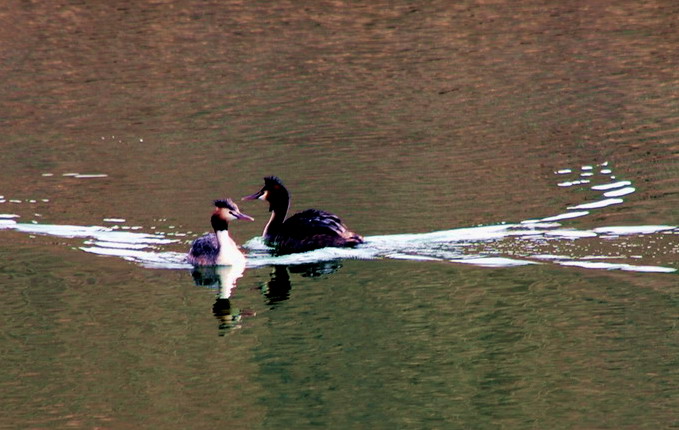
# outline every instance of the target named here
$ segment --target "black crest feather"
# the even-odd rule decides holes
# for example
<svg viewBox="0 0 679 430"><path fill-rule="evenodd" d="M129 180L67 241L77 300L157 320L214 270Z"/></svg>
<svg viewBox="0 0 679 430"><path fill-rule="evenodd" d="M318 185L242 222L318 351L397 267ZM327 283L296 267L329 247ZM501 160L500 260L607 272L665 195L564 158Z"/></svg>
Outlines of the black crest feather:
<svg viewBox="0 0 679 430"><path fill-rule="evenodd" d="M281 179L275 176L269 176L264 178L265 186L272 186L276 185L283 186Z"/></svg>
<svg viewBox="0 0 679 430"><path fill-rule="evenodd" d="M219 208L224 208L232 210L238 210L238 209L234 202L229 198L225 199L219 199L214 201L214 205Z"/></svg>

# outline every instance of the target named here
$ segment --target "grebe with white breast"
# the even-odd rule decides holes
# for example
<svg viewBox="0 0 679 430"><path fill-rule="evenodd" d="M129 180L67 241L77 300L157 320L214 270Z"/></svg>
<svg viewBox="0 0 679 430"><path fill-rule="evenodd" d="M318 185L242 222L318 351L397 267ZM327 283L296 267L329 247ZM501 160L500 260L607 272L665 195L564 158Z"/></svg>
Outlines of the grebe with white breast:
<svg viewBox="0 0 679 430"><path fill-rule="evenodd" d="M234 241L229 235L228 229L229 221L236 220L241 220L254 221L254 219L248 215L241 213L237 205L230 199L214 201L216 208L211 217L211 222L214 232L205 235L197 239L193 242L186 261L195 266L228 265L244 264L245 258Z"/></svg>
<svg viewBox="0 0 679 430"><path fill-rule="evenodd" d="M290 201L290 194L280 179L274 176L264 178L264 187L256 193L242 198L245 200L253 200L257 199L269 202L269 210L272 214L270 219L264 230L263 235L266 242L274 247L277 254L287 254L312 250L327 247L352 247L364 242L362 236L350 231L337 215L322 210L310 209L297 213L286 219Z"/></svg>

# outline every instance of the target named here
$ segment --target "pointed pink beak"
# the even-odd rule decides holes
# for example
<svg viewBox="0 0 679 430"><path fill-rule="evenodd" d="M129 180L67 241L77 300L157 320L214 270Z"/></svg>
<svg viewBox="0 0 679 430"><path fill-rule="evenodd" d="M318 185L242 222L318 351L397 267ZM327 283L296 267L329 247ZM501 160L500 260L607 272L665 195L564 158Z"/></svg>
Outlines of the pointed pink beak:
<svg viewBox="0 0 679 430"><path fill-rule="evenodd" d="M254 218L246 214L239 212L233 213L233 214L237 219L241 220L250 221L254 221Z"/></svg>
<svg viewBox="0 0 679 430"><path fill-rule="evenodd" d="M242 196L242 200L255 200L260 199L264 196L265 196L267 191L263 188L261 190L253 194L243 197Z"/></svg>

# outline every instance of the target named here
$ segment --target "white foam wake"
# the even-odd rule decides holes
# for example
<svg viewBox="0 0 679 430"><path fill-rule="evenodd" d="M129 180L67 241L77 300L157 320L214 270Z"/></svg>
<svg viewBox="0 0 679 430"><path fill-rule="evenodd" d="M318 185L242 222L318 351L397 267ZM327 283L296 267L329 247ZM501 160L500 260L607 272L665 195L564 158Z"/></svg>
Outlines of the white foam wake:
<svg viewBox="0 0 679 430"><path fill-rule="evenodd" d="M557 222L589 215L591 211L622 203L636 191L631 181L617 181L606 161L601 164L559 169L554 174L571 180L558 183L559 187L585 186L599 194L593 201L571 206L564 212L549 216L522 221L521 223L462 228L425 233L367 236L365 243L355 248L326 248L303 253L274 257L261 238L253 238L243 246L248 258L247 267L253 268L272 265L298 265L342 259L402 259L418 261L439 261L490 267L506 267L547 263L595 269L647 272L675 272L676 268L657 265L637 265L624 261L628 256L622 254L612 255L606 251L606 241L622 237L630 243L650 235L668 235L672 239L679 236L678 227L665 225L608 226L585 230L566 228ZM162 250L164 246L180 242L159 232L152 234L120 230L116 227L56 225L17 222L15 214L0 214L0 229L14 230L30 234L54 236L84 240L78 249L93 254L117 257L151 268L180 269L192 267L185 261L185 253ZM579 255L573 250L572 243L587 240L591 249L600 249L599 253ZM671 239L665 252L679 254L679 245ZM545 253L540 248L546 244L565 252ZM124 223L125 218L106 218L105 222ZM647 256L662 252L651 248L645 250ZM616 262L603 262L603 258L623 260ZM187 235L174 232L167 234L176 237ZM643 254L633 258L644 258ZM141 227L121 227L133 229Z"/></svg>
<svg viewBox="0 0 679 430"><path fill-rule="evenodd" d="M596 242L626 236L642 236L664 234L679 235L678 227L663 225L601 227L593 230L567 229L556 223L532 223L528 224L511 224L455 229L428 233L375 236L366 237L366 242L355 248L326 248L303 253L275 257L268 254L261 238L254 238L243 246L249 250L248 267L259 267L269 265L305 264L340 259L403 259L419 261L441 261L475 265L485 267L510 267L524 265L550 263L594 269L617 270L647 272L675 272L675 268L670 267L621 263L611 263L591 260L617 258L609 255L552 255L548 257L533 250L539 245L547 243L556 246L584 239L596 241L587 248L596 248ZM511 256L507 256L499 244L507 239L512 243ZM674 251L679 253L679 245L675 245Z"/></svg>
<svg viewBox="0 0 679 430"><path fill-rule="evenodd" d="M668 225L616 226L601 227L590 230L581 230L565 228L557 223L534 222L518 224L507 224L455 229L425 233L367 236L365 243L355 248L325 248L303 253L278 256L272 256L269 249L258 236L243 245L248 257L247 267L253 268L272 265L298 265L342 259L402 259L418 261L443 261L489 267L508 267L549 262L569 266L576 266L595 269L622 270L645 272L672 272L677 269L669 267L590 261L609 257L605 255L580 257L573 255L546 256L532 251L535 245L548 242L558 244L584 239L606 240L614 237L664 234L679 235L677 227ZM92 254L122 258L149 268L172 269L190 268L183 252L163 251L163 246L179 242L159 235L125 231L117 231L107 227L39 224L24 224L5 219L0 225L0 229L14 230L30 234L85 239L79 249ZM496 244L509 239L513 241L512 256L508 255Z"/></svg>

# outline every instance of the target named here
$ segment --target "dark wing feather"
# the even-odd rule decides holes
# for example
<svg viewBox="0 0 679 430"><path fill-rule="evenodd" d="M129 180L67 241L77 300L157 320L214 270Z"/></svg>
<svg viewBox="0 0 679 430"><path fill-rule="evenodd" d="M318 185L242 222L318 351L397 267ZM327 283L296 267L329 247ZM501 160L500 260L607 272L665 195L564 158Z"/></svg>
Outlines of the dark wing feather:
<svg viewBox="0 0 679 430"><path fill-rule="evenodd" d="M205 265L214 264L214 261L219 250L219 244L215 234L213 233L209 233L195 240L192 244L191 248L187 257L187 261L192 264L201 265Z"/></svg>
<svg viewBox="0 0 679 430"><path fill-rule="evenodd" d="M281 234L294 238L306 237L312 235L333 235L343 236L348 230L347 228L337 216L331 213L320 210L313 209L309 209L291 216L284 222Z"/></svg>
<svg viewBox="0 0 679 430"><path fill-rule="evenodd" d="M280 231L273 240L278 253L302 252L325 247L339 247L354 246L363 242L362 237L350 231L336 215L321 210L309 209L292 216L285 221Z"/></svg>

